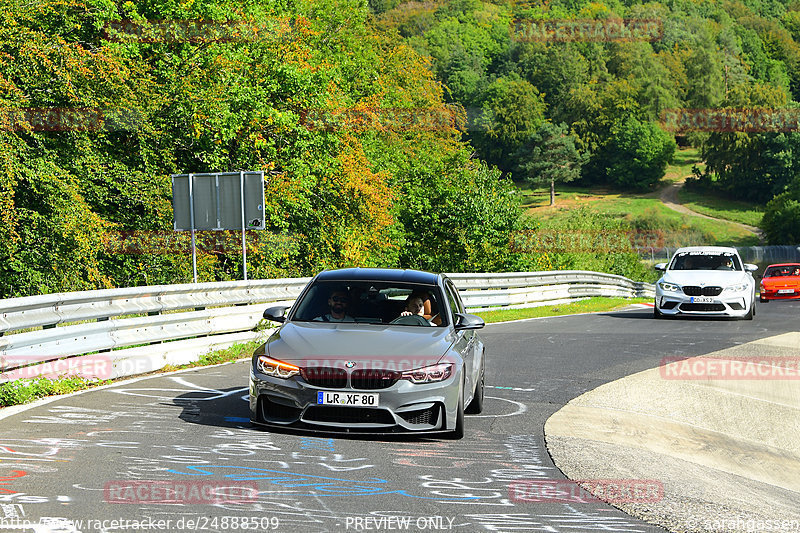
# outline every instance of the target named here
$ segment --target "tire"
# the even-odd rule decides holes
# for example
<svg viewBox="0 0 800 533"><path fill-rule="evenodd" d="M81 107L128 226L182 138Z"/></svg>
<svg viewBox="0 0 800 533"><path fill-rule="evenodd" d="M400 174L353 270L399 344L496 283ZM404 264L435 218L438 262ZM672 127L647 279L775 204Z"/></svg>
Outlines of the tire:
<svg viewBox="0 0 800 533"><path fill-rule="evenodd" d="M464 436L464 412L465 414L463 399L463 385L461 391L460 389L460 394L457 413L456 418L456 424L455 429L451 432L447 434L447 438L453 440L461 440Z"/></svg>
<svg viewBox="0 0 800 533"><path fill-rule="evenodd" d="M654 306L654 310L653 313L654 319L659 319L663 318L663 315L658 308Z"/></svg>
<svg viewBox="0 0 800 533"><path fill-rule="evenodd" d="M481 373L473 395L473 399L465 409L465 413L470 414L480 414L483 410L484 402L485 380L485 359L482 359L482 364Z"/></svg>
<svg viewBox="0 0 800 533"><path fill-rule="evenodd" d="M743 319L746 320L753 320L753 318L755 314L755 302L753 301L749 310L746 315L744 315Z"/></svg>

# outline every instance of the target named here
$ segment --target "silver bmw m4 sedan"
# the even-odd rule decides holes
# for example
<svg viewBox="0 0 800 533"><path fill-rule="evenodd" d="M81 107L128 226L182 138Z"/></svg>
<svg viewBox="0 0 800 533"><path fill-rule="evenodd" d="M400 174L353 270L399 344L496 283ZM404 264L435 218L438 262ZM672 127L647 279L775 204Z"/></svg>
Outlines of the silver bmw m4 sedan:
<svg viewBox="0 0 800 533"><path fill-rule="evenodd" d="M321 272L310 281L292 307L273 307L266 310L263 317L283 324L253 354L249 388L251 420L254 424L327 432L386 433L402 432L445 433L454 439L464 435L464 413L479 413L483 409L485 356L483 343L476 330L484 326L483 320L466 312L455 285L445 275L409 270L356 268Z"/></svg>

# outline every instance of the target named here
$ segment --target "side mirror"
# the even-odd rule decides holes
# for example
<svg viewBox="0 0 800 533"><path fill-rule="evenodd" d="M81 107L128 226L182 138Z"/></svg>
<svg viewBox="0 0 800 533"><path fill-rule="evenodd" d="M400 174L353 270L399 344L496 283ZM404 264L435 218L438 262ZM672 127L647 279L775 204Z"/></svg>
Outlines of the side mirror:
<svg viewBox="0 0 800 533"><path fill-rule="evenodd" d="M755 272L757 269L758 271L758 266L754 264L750 264L746 263L743 265L745 270L749 272Z"/></svg>
<svg viewBox="0 0 800 533"><path fill-rule="evenodd" d="M285 321L286 312L288 311L289 307L285 306L277 306L266 309L263 314L263 318L276 322L280 322L281 323Z"/></svg>
<svg viewBox="0 0 800 533"><path fill-rule="evenodd" d="M480 329L484 327L485 323L483 319L475 315L469 314L456 313L455 316L456 320L455 325L455 330L463 330Z"/></svg>
<svg viewBox="0 0 800 533"><path fill-rule="evenodd" d="M667 263L659 263L655 265L654 266L655 270L662 271L666 271L667 265Z"/></svg>

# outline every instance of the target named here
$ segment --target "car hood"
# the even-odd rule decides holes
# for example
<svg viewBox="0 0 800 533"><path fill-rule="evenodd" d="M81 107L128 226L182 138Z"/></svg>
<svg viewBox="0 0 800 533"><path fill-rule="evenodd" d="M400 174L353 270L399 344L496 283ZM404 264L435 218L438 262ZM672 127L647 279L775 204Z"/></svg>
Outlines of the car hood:
<svg viewBox="0 0 800 533"><path fill-rule="evenodd" d="M762 278L762 283L764 286L775 287L796 287L800 286L800 277L796 276L781 276L779 277Z"/></svg>
<svg viewBox="0 0 800 533"><path fill-rule="evenodd" d="M292 322L283 325L267 342L265 350L270 357L299 366L344 367L345 362L355 363L357 368L388 368L396 370L408 370L437 363L445 354L456 338L448 328L438 327L422 327L361 324L342 324L299 322Z"/></svg>
<svg viewBox="0 0 800 533"><path fill-rule="evenodd" d="M712 271L669 271L663 276L663 281L683 286L687 285L710 286L719 286L724 287L735 284L748 282L748 279L753 279L746 272L740 271Z"/></svg>

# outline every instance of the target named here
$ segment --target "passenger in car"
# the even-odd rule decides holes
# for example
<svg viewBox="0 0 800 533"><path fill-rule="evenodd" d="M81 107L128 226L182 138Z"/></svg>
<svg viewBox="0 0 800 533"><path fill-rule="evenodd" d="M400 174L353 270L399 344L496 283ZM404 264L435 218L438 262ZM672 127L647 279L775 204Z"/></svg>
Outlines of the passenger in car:
<svg viewBox="0 0 800 533"><path fill-rule="evenodd" d="M336 289L331 292L328 301L330 312L313 319L314 321L333 322L355 322L354 318L347 314L350 298L347 289Z"/></svg>
<svg viewBox="0 0 800 533"><path fill-rule="evenodd" d="M422 291L414 291L410 297L417 297L422 299L423 303L423 313L422 315L425 319L430 321L432 325L440 326L442 322L441 323L440 313L433 313L434 310L431 296L428 292Z"/></svg>

